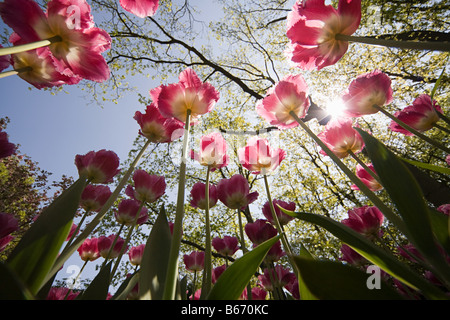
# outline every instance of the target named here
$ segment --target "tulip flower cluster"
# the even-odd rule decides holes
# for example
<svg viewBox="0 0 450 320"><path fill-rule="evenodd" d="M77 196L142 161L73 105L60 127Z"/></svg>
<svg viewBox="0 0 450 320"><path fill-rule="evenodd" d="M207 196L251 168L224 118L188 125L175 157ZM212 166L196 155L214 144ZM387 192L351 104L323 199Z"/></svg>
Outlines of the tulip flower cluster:
<svg viewBox="0 0 450 320"><path fill-rule="evenodd" d="M304 121L311 105L307 83L301 74L289 74L282 78L255 105L255 113L279 130L303 129L321 149L320 155L333 161L352 183L351 187L373 204L349 209L346 218L339 222L320 215L296 212L296 203L282 197L272 198L269 181L287 157L287 152L257 134L236 150L238 171L227 177L224 172L234 172L225 137L219 131L203 135L197 148L188 151L190 127L195 125L214 108L220 97L214 85L201 80L194 70L188 68L180 73L177 83L163 84L148 91L152 101L143 112L137 110L134 115L138 128L137 132L146 142L126 171L120 168L120 160L115 152L103 149L76 155L74 163L80 178L38 216L6 261L8 268L2 268L2 276L20 279L20 286L11 282L5 290L21 291L25 298L45 295L49 299L176 299L300 299L332 297L338 289L319 288L314 282L342 286L341 276L348 277L355 286L348 291L380 298L377 292L368 293L355 284L364 277L359 272L372 263L380 264L385 279L392 280L397 291L383 290L382 294L397 297L399 293L442 299L450 292L448 240L449 203L432 210L423 201L421 192L404 165L385 147L358 126L357 119L380 112L392 119L391 131L420 137L450 155L450 150L422 134L434 127L446 130L437 123L444 118L442 109L430 95L422 94L409 106L391 116L385 109L395 99L389 75L377 70L357 76L342 94L345 109L340 117L333 119L316 135ZM37 42L37 47L11 53L11 63L21 77L38 88L76 83L83 79L102 81L108 79L108 68L101 54L111 46L109 35L95 26L86 0L50 0L45 12L32 0L6 0L0 4L0 16L15 32L10 39L14 47ZM338 10L320 0L307 0L295 4L287 19L290 59L301 69L320 69L337 63L346 52L352 35L358 28L361 18L361 0L340 0ZM166 177L138 168L138 164L150 144L167 144L183 138L175 211L170 214L174 221L168 221L163 200L167 191ZM342 240L340 264L319 261L302 244L303 239L291 239L288 232L296 218L322 227ZM185 217L186 168L188 155L205 170L205 179L194 183L190 193L190 206L204 215L204 239L196 239L195 250L182 254L181 247ZM58 271L76 250L84 263L77 279L88 262L104 259L97 277L88 289L79 291L69 288L49 287ZM235 213L229 224L236 227L237 234L213 234L211 211L222 205ZM156 0L120 0L123 9L141 18L154 15L160 3ZM17 220L11 214L0 213L0 252L8 245L19 227ZM395 256L383 244L387 220L411 243L399 246ZM124 254L134 269L112 297L108 292ZM262 178L266 196L257 219L249 212L262 197L247 177ZM6 133L0 131L0 158L9 157L15 152L15 145L9 142ZM418 277L398 261L398 255L426 269L425 277ZM136 245L131 239L144 226L151 226L147 241ZM100 224L107 215L118 231L105 237ZM181 258L188 275L195 277L189 284L179 278ZM399 213L395 212L377 194L386 191ZM356 162L355 173L341 160L347 157ZM402 185L392 177L392 165L406 183ZM78 210L84 211L80 221L73 223ZM75 21L70 9L75 3L78 9ZM364 149L372 163L361 160ZM202 272L202 285L197 284L197 275ZM7 59L1 58L0 68L5 68ZM162 204L159 212L155 207L159 200ZM114 191L108 186L117 183Z"/></svg>

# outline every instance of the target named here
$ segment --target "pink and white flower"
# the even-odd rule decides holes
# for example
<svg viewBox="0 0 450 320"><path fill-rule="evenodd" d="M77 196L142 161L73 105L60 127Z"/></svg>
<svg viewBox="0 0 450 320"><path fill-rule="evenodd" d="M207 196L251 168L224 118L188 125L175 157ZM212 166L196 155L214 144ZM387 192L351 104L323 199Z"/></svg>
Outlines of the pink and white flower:
<svg viewBox="0 0 450 320"><path fill-rule="evenodd" d="M153 16L156 12L158 8L159 4L159 0L120 0L120 4L122 8L131 13L141 18L144 18L148 16Z"/></svg>
<svg viewBox="0 0 450 320"><path fill-rule="evenodd" d="M336 118L333 119L326 125L325 130L319 133L318 136L333 153L339 158L344 158L349 155L349 150L355 154L361 152L364 147L364 142L360 134L352 127L352 119ZM321 149L320 154L327 155L325 151Z"/></svg>
<svg viewBox="0 0 450 320"><path fill-rule="evenodd" d="M216 251L224 256L232 256L239 248L238 244L239 244L238 238L230 236L225 236L222 238L217 237L212 240L212 245Z"/></svg>
<svg viewBox="0 0 450 320"><path fill-rule="evenodd" d="M275 211L275 213L277 217L280 224L281 225L285 225L294 219L295 218L283 213L279 207L279 206L289 211L295 211L296 205L294 202L287 202L282 200L274 199L273 200L273 204ZM262 212L264 216L270 223L274 224L274 222L270 206L270 204L268 201L263 205Z"/></svg>
<svg viewBox="0 0 450 320"><path fill-rule="evenodd" d="M111 48L111 38L107 32L94 26L89 4L84 0L51 0L48 4L45 14L36 2L29 0L6 0L0 4L0 14L4 22L12 28L22 40L28 43L42 40L55 39L49 47L54 57L57 70L64 75L75 76L94 81L101 82L109 79L109 68L101 53Z"/></svg>
<svg viewBox="0 0 450 320"><path fill-rule="evenodd" d="M359 164L357 164L356 167L356 176L372 191L378 191L382 189L383 189L383 187L377 179L376 179L363 167ZM376 174L376 173L372 164L367 164L368 169L372 171L372 172ZM359 189L355 184L350 187L354 190L359 190Z"/></svg>
<svg viewBox="0 0 450 320"><path fill-rule="evenodd" d="M440 119L438 112L442 114L442 110L435 100L432 102L430 96L426 94L422 94L414 100L412 105L408 106L400 111L398 111L393 115L401 121L416 130L420 132L424 132L434 127L434 126ZM409 136L414 135L410 131L406 130L394 121L392 121L389 128L393 131L402 133Z"/></svg>
<svg viewBox="0 0 450 320"><path fill-rule="evenodd" d="M238 150L238 154L239 160L244 167L250 171L255 174L260 174L260 173L265 175L275 170L279 166L281 162L286 156L286 152L279 148L274 148L270 147L267 140L256 136L255 136L249 139L246 146Z"/></svg>
<svg viewBox="0 0 450 320"><path fill-rule="evenodd" d="M125 240L120 237L120 236L115 235L111 235L107 237L105 236L100 236L97 241L99 242L97 244L100 256L106 259L113 259L118 257L122 249L125 244ZM114 243L114 245L114 246L111 251L111 248ZM126 247L123 249L126 250Z"/></svg>
<svg viewBox="0 0 450 320"><path fill-rule="evenodd" d="M80 256L81 260L86 261L93 261L99 258L100 254L98 248L98 238L93 238L89 239L85 239L84 241L77 250Z"/></svg>
<svg viewBox="0 0 450 320"><path fill-rule="evenodd" d="M346 93L342 96L345 106L344 114L345 114L351 117L359 117L364 115L373 114L379 111L375 106L381 107L391 103L393 98L393 91L391 85L391 80L388 75L378 70L360 75L350 83Z"/></svg>
<svg viewBox="0 0 450 320"><path fill-rule="evenodd" d="M380 228L382 225L384 220L384 216L380 210L376 207L372 206L364 206L358 208L352 209L348 211L348 218L343 220L342 219L342 223L347 226L356 231L369 237L378 237L380 234Z"/></svg>
<svg viewBox="0 0 450 320"><path fill-rule="evenodd" d="M81 207L88 212L98 212L110 197L112 193L109 187L104 185L94 185L90 184L85 187L82 193L80 203Z"/></svg>
<svg viewBox="0 0 450 320"><path fill-rule="evenodd" d="M213 109L215 104L219 99L219 93L211 84L202 82L201 80L193 70L188 68L179 74L179 82L174 84L162 85L150 91L153 101L158 107L162 115L166 117L173 117L185 123L188 110L190 110L191 118L191 122L194 123L198 120L200 116L209 112Z"/></svg>
<svg viewBox="0 0 450 320"><path fill-rule="evenodd" d="M189 255L185 255L183 256L183 260L185 264L186 269L193 272L202 271L204 268L204 262L205 252L201 251L192 251Z"/></svg>
<svg viewBox="0 0 450 320"><path fill-rule="evenodd" d="M348 41L336 40L336 35L340 34L345 35L351 35L358 29L361 18L361 0L340 0L338 6L337 10L330 5L325 5L325 0L303 0L305 1L295 3L291 11L288 15L287 24L287 36L290 40L287 51L291 61L301 68L309 70L314 68L321 69L327 66L332 65L339 61L346 52L348 48Z"/></svg>
<svg viewBox="0 0 450 320"><path fill-rule="evenodd" d="M116 212L115 213L115 217L118 223L123 224L128 226L132 224L135 220L137 215L139 215L135 224L140 225L144 223L148 220L148 210L146 207L142 207L138 201L131 199L123 199L119 204ZM139 213L139 208L141 208Z"/></svg>
<svg viewBox="0 0 450 320"><path fill-rule="evenodd" d="M0 159L10 156L14 154L16 150L16 145L10 142L9 143L9 138L7 133L5 132L0 128Z"/></svg>
<svg viewBox="0 0 450 320"><path fill-rule="evenodd" d="M206 197L205 199L206 184L202 182L196 182L190 192L191 198L190 205L195 208L198 208L204 210L206 209ZM216 186L212 184L209 184L209 208L214 207L217 203L218 199L218 195Z"/></svg>
<svg viewBox="0 0 450 320"><path fill-rule="evenodd" d="M131 247L128 253L130 262L133 265L137 266L141 264L145 248L145 244L142 244L137 246Z"/></svg>
<svg viewBox="0 0 450 320"><path fill-rule="evenodd" d="M165 194L166 184L164 176L150 175L147 171L138 169L134 172L133 176L134 188L130 184L126 189L126 194L133 199L147 203L152 203L158 200L161 196Z"/></svg>
<svg viewBox="0 0 450 320"><path fill-rule="evenodd" d="M308 87L301 74L297 75L289 75L284 78L268 91L266 97L258 102L256 106L257 113L272 125L276 126L281 129L296 127L298 124L290 114L290 112L294 112L299 118L304 118L310 105L310 102L307 96L308 94Z"/></svg>
<svg viewBox="0 0 450 320"><path fill-rule="evenodd" d="M183 136L184 132L184 124L178 120L173 118L167 118L161 115L159 110L155 104L151 104L146 108L146 112L144 114L138 111L135 114L134 118L138 123L140 127L139 134L146 137L150 141L154 143L166 143L174 141Z"/></svg>
<svg viewBox="0 0 450 320"><path fill-rule="evenodd" d="M217 186L218 196L219 200L229 208L242 210L257 199L259 195L257 191L249 193L249 184L247 179L239 174L237 174L228 179L224 179L220 180Z"/></svg>
<svg viewBox="0 0 450 320"><path fill-rule="evenodd" d="M88 180L92 183L108 183L113 181L113 177L121 171L118 169L120 162L118 157L115 152L103 149L96 152L95 151L91 151L84 155L76 155L75 160L75 164L78 170L80 176L86 176Z"/></svg>
<svg viewBox="0 0 450 320"><path fill-rule="evenodd" d="M194 152L191 153L191 157L199 162L202 166L208 166L213 171L218 168L221 168L227 165L229 161L229 158L227 154L227 146L226 142L222 136L219 132L213 132L213 133L202 136L200 143L200 150L198 153Z"/></svg>

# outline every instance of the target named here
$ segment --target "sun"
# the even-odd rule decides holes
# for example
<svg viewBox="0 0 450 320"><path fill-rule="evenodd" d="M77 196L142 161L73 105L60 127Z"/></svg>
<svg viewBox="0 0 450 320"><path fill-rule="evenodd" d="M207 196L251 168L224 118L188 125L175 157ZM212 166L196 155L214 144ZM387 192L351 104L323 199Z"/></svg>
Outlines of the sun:
<svg viewBox="0 0 450 320"><path fill-rule="evenodd" d="M325 107L327 112L334 118L336 118L344 116L344 111L346 108L346 106L344 102L341 98L337 98L330 100Z"/></svg>

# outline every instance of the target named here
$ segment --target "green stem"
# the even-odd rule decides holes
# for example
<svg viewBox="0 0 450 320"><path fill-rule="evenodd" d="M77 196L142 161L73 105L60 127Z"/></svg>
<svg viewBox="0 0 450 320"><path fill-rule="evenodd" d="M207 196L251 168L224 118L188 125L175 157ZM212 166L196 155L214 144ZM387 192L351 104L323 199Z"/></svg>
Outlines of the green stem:
<svg viewBox="0 0 450 320"><path fill-rule="evenodd" d="M450 124L450 119L443 114L439 112L437 112L440 118L441 119L447 123L449 126Z"/></svg>
<svg viewBox="0 0 450 320"><path fill-rule="evenodd" d="M435 127L440 130L448 134L450 134L450 129L447 128L438 124L434 124L434 128Z"/></svg>
<svg viewBox="0 0 450 320"><path fill-rule="evenodd" d="M377 105L372 106L377 109L386 116L395 122L403 128L407 130L423 140L436 147L442 150L448 154L450 154L450 149L444 146L416 130L410 126L406 124L391 114L381 107Z"/></svg>
<svg viewBox="0 0 450 320"><path fill-rule="evenodd" d="M388 219L402 232L407 235L406 229L402 220L388 207L374 194L349 168L328 148L326 144L321 141L311 130L294 112L290 112L290 114L299 124L307 133L327 154L334 162L348 177L372 202L386 217Z"/></svg>
<svg viewBox="0 0 450 320"><path fill-rule="evenodd" d="M205 298L209 293L211 289L212 277L212 261L211 235L210 219L209 210L209 186L210 172L210 168L208 165L207 169L205 189L205 204L206 202L205 209L205 248L204 271L203 282L201 294L201 299Z"/></svg>
<svg viewBox="0 0 450 320"><path fill-rule="evenodd" d="M239 209L237 209L238 220L240 235L241 251L242 249L243 254L247 253L248 251L245 244L244 231L241 215L241 210ZM251 300L252 298L251 287L250 282L247 286L247 294L248 300Z"/></svg>
<svg viewBox="0 0 450 320"><path fill-rule="evenodd" d="M349 155L359 164L379 183L381 184L381 182L377 174L373 171L360 159L356 155L353 151L349 150L348 151Z"/></svg>
<svg viewBox="0 0 450 320"><path fill-rule="evenodd" d="M163 300L172 300L175 298L178 269L179 252L181 241L182 227L184 215L185 187L186 174L187 150L189 135L191 110L188 110L186 116L185 129L179 176L179 182L178 189L176 213L170 252L163 296Z"/></svg>
<svg viewBox="0 0 450 320"><path fill-rule="evenodd" d="M0 80L1 78L5 78L9 76L19 75L17 74L28 72L33 70L32 67L28 66L26 67L25 67L18 69L7 71L0 73Z"/></svg>
<svg viewBox="0 0 450 320"><path fill-rule="evenodd" d="M107 262L110 258L112 252L122 231L125 225L125 224L122 223L112 243L110 248L109 248L107 256L104 259L104 261L101 268L103 268L107 263Z"/></svg>
<svg viewBox="0 0 450 320"><path fill-rule="evenodd" d="M88 216L89 212L90 211L86 211L83 215L76 229L73 233L71 237L68 242L67 241L66 247L70 246L71 243L76 236L80 229L86 217Z"/></svg>
<svg viewBox="0 0 450 320"><path fill-rule="evenodd" d="M15 54L32 50L37 49L43 47L49 46L54 43L61 42L62 42L62 38L59 36L55 36L48 39L38 41L26 44L8 47L2 48L0 48L0 56Z"/></svg>
<svg viewBox="0 0 450 320"><path fill-rule="evenodd" d="M393 47L403 49L428 50L450 52L450 44L447 42L440 42L418 41L406 41L394 40L380 39L368 37L345 35L341 34L337 34L334 39L338 40L361 43L365 44L382 46L387 47Z"/></svg>
<svg viewBox="0 0 450 320"><path fill-rule="evenodd" d="M119 254L117 258L113 269L111 273L110 279L112 280L119 265L126 248L131 238L131 236L139 218L142 209L145 203L141 202L131 225L130 225L128 233L123 245L122 246ZM117 240L118 236L117 235L109 251L108 256L112 251Z"/></svg>
<svg viewBox="0 0 450 320"><path fill-rule="evenodd" d="M87 264L90 260L86 260L83 265L80 271L74 280L72 284L72 288L69 288L69 289L66 294L64 298L64 300L66 300L71 292L73 291L73 288L77 281L81 275L83 271Z"/></svg>
<svg viewBox="0 0 450 320"><path fill-rule="evenodd" d="M149 146L151 142L147 141L121 180L112 194L95 217L93 219L86 227L83 231L73 242L69 247L65 247L55 262L45 281L50 280L57 271L62 267L64 263L77 249L81 244L91 233L100 222L109 210L113 205L122 190L127 183L137 164L139 162L148 146Z"/></svg>

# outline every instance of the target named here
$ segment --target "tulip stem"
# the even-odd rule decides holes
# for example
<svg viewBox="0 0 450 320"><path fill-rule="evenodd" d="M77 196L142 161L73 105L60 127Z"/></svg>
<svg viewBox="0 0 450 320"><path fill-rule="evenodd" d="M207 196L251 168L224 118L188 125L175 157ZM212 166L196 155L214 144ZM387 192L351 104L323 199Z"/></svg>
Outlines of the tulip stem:
<svg viewBox="0 0 450 320"><path fill-rule="evenodd" d="M21 45L14 46L2 48L0 48L0 56L10 55L28 51L40 48L49 46L54 43L61 42L62 42L62 38L59 36L55 36L47 39L34 42Z"/></svg>
<svg viewBox="0 0 450 320"><path fill-rule="evenodd" d="M69 247L66 246L57 259L54 264L51 270L47 276L46 281L47 281L61 268L64 263L77 249L81 244L95 228L100 222L116 200L123 188L127 183L137 164L139 162L148 146L152 143L148 140L142 148L137 156L126 172L113 192L101 209L83 231L73 242Z"/></svg>
<svg viewBox="0 0 450 320"><path fill-rule="evenodd" d="M379 198L338 158L317 135L313 133L309 127L293 112L291 110L290 114L316 143L321 147L334 162L363 193L372 201L374 205L380 209L386 217L388 219L402 232L407 235L406 230L403 222L389 207L385 205L383 201Z"/></svg>
<svg viewBox="0 0 450 320"><path fill-rule="evenodd" d="M26 67L25 67L18 69L7 71L0 73L0 80L1 78L5 78L9 76L19 75L17 74L28 72L33 70L32 67L28 66Z"/></svg>
<svg viewBox="0 0 450 320"><path fill-rule="evenodd" d="M450 149L444 146L430 138L406 124L405 123L394 116L381 107L377 105L373 105L373 107L377 109L382 113L395 122L403 128L407 130L423 140L436 147L442 150L448 154L450 154Z"/></svg>
<svg viewBox="0 0 450 320"><path fill-rule="evenodd" d="M201 299L205 298L209 293L211 289L212 277L212 270L211 272L212 266L211 257L212 253L211 242L211 229L210 225L209 204L209 188L210 172L210 168L208 165L207 169L205 189L205 204L206 202L205 209L205 255L204 266L205 264L204 270L203 281L201 295Z"/></svg>
<svg viewBox="0 0 450 320"><path fill-rule="evenodd" d="M448 134L450 134L450 129L447 128L443 126L436 124L434 124L434 128L435 127L440 130Z"/></svg>
<svg viewBox="0 0 450 320"><path fill-rule="evenodd" d="M122 246L119 254L117 258L113 269L110 276L110 280L111 282L113 278L124 253L131 238L131 236L139 218L142 209L145 203L142 200L141 202L138 209L136 213L133 221L129 228L129 230L126 238ZM109 255L112 251L118 238L118 234L115 238L114 243L112 244L108 254Z"/></svg>
<svg viewBox="0 0 450 320"><path fill-rule="evenodd" d="M374 38L370 37L354 36L341 34L337 34L335 37L336 40L346 41L380 46L389 47L393 47L403 49L428 50L450 52L450 42L441 42L419 41L407 41L393 40Z"/></svg>
<svg viewBox="0 0 450 320"><path fill-rule="evenodd" d="M186 174L187 150L189 135L191 110L188 108L186 115L185 129L183 143L179 175L179 182L178 189L176 213L170 252L169 257L163 297L164 300L173 300L175 297L177 280L178 270L178 265L179 253L181 241L182 227L184 215L185 187Z"/></svg>
<svg viewBox="0 0 450 320"><path fill-rule="evenodd" d="M349 150L347 151L354 160L366 170L366 172L372 176L377 182L381 184L380 180L377 174L366 165L352 150Z"/></svg>
<svg viewBox="0 0 450 320"><path fill-rule="evenodd" d="M441 119L446 122L446 123L450 125L450 119L443 114L444 113L438 112L437 112L440 118Z"/></svg>

